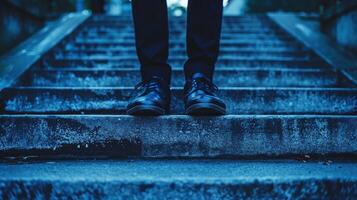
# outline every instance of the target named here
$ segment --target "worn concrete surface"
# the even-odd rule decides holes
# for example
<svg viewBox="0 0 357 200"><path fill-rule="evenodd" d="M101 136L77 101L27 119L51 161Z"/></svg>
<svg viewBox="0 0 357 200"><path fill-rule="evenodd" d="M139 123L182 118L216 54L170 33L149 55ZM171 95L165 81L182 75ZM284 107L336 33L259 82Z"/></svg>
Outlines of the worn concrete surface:
<svg viewBox="0 0 357 200"><path fill-rule="evenodd" d="M278 87L274 88L256 87L223 87L217 93L225 102L227 106L227 113L232 114L353 114L357 113L357 89L351 88L284 88ZM135 92L132 87L128 88L124 88L118 87L110 88L79 88L75 87L71 88L61 87L17 87L4 89L4 95L1 96L3 101L3 112L8 113L106 113L121 114L125 113L127 103L131 95ZM172 88L171 110L170 114L184 114L183 91L179 88Z"/></svg>
<svg viewBox="0 0 357 200"><path fill-rule="evenodd" d="M51 161L47 162L10 164L4 163L0 164L0 195L4 198L19 198L23 199L36 198L49 198L53 199L66 198L77 199L90 198L113 199L233 199L346 199L353 199L357 194L357 164L348 162L337 162L327 165L316 162L305 163L294 161L270 161L260 160L256 161L222 160L189 160L185 161L163 160L124 160L120 161L110 160L108 161Z"/></svg>
<svg viewBox="0 0 357 200"><path fill-rule="evenodd" d="M314 69L256 69L252 68L242 69L223 69L215 70L214 79L214 83L219 87L293 87L344 87L353 86L352 82L350 81L337 71L330 70ZM26 86L49 87L132 87L141 81L140 72L136 69L122 69L118 70L98 69L73 68L71 69L52 69L31 71L26 79L19 84ZM183 86L185 82L185 77L182 70L175 69L172 71L171 86L178 87Z"/></svg>
<svg viewBox="0 0 357 200"><path fill-rule="evenodd" d="M22 154L51 155L106 155L156 157L211 157L227 155L236 156L279 156L293 154L357 154L357 116L349 116L270 115L230 115L219 117L196 117L182 116L140 117L104 115L0 115L0 148L2 156Z"/></svg>

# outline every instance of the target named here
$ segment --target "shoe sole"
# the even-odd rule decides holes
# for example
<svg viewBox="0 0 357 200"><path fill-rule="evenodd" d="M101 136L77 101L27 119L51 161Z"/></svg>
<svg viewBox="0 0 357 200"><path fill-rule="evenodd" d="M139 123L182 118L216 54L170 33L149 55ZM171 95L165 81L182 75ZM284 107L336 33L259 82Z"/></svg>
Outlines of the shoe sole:
<svg viewBox="0 0 357 200"><path fill-rule="evenodd" d="M209 103L198 103L188 107L186 110L186 114L189 115L200 115L204 116L211 115L223 115L226 113L225 108L222 107L215 104Z"/></svg>
<svg viewBox="0 0 357 200"><path fill-rule="evenodd" d="M127 114L129 115L142 116L153 116L164 115L166 112L166 110L157 106L145 105L140 105L136 106L127 110Z"/></svg>

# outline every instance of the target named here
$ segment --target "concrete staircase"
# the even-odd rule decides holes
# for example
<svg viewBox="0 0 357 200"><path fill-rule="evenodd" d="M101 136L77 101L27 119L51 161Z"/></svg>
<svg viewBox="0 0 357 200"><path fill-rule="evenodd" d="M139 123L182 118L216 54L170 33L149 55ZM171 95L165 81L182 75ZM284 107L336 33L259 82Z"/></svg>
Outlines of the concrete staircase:
<svg viewBox="0 0 357 200"><path fill-rule="evenodd" d="M12 176L7 175L1 169L0 187L2 197L86 198L90 195L100 198L126 198L130 197L150 199L158 195L169 198L225 198L229 199L246 198L284 198L335 199L341 197L352 200L357 194L357 168L354 162L357 149L357 86L339 71L334 69L311 50L295 39L263 14L236 17L225 17L222 30L221 53L216 69L214 80L220 89L220 96L226 101L228 115L220 117L191 117L183 115L182 89L184 82L182 65L185 60L185 19L179 18L170 18L170 63L173 67L173 94L171 115L159 117L133 117L125 115L125 107L134 85L140 81L139 66L135 53L132 21L129 17L93 16L83 24L72 34L49 52L19 79L16 84L1 91L0 140L0 156L4 159L33 158L40 159L98 157L133 157L138 160L93 161L59 160L42 163L33 163L13 165L8 163L0 164L0 168L10 169ZM176 160L141 160L148 158L179 158ZM329 157L339 158L331 169ZM248 158L250 161L240 161L239 158ZM211 160L189 160L200 158ZM300 160L312 162L307 164ZM296 161L291 158L302 158Z"/></svg>

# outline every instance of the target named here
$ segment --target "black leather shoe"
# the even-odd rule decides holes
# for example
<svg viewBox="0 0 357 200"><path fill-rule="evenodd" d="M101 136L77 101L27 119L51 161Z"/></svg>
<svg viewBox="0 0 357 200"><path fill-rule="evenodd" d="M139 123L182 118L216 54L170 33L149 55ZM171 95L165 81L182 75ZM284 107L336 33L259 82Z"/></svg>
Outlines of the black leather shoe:
<svg viewBox="0 0 357 200"><path fill-rule="evenodd" d="M191 115L223 115L226 111L226 107L223 101L218 97L217 97L215 93L218 89L211 81L202 74L195 74L192 79L186 82L184 90L185 96L184 98L186 114Z"/></svg>
<svg viewBox="0 0 357 200"><path fill-rule="evenodd" d="M138 84L135 88L136 95L134 94L130 100L127 106L127 114L132 115L162 115L169 112L170 101L171 97L170 87L165 81L158 77L154 77L154 78L148 81L142 82Z"/></svg>

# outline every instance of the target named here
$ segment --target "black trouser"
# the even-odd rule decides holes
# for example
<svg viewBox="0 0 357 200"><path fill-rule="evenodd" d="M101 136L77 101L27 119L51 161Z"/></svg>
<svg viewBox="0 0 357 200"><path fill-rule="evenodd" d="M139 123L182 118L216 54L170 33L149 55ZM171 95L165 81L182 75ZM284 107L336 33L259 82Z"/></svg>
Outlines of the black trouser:
<svg viewBox="0 0 357 200"><path fill-rule="evenodd" d="M132 6L135 29L136 44L137 52L141 65L142 80L147 80L154 76L161 77L170 83L171 69L167 62L168 56L169 40L168 21L166 0L132 0ZM186 38L188 58L184 66L186 79L190 79L193 73L202 73L212 80L214 70L214 66L218 56L219 50L219 44L221 28L222 12L222 0L189 0L188 6L187 25L187 34Z"/></svg>

